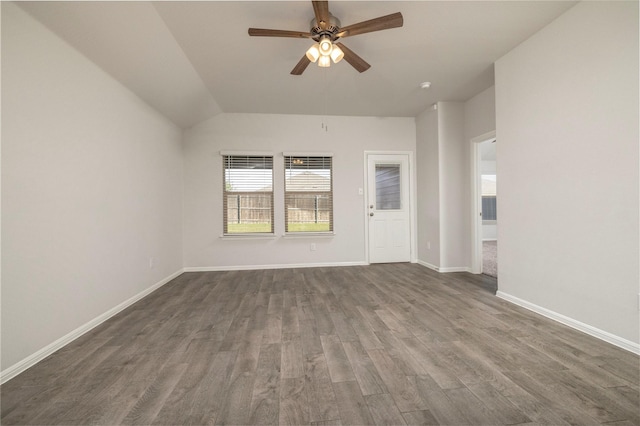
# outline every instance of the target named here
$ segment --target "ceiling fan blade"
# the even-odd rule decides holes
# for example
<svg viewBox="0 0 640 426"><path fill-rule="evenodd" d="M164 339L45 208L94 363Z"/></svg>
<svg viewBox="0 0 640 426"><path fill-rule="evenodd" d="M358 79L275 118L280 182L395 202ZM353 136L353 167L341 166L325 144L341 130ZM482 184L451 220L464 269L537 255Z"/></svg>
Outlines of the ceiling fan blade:
<svg viewBox="0 0 640 426"><path fill-rule="evenodd" d="M336 35L339 37L344 37L353 36L366 33L400 27L403 27L403 18L402 13L399 12L384 16L365 21L340 28L340 30Z"/></svg>
<svg viewBox="0 0 640 426"><path fill-rule="evenodd" d="M309 59L307 58L306 53L296 65L290 73L290 74L295 75L301 75L305 70L310 63Z"/></svg>
<svg viewBox="0 0 640 426"><path fill-rule="evenodd" d="M310 38L311 36L310 32L291 31L283 30L264 29L256 28L249 28L247 33L251 36L279 37L305 38Z"/></svg>
<svg viewBox="0 0 640 426"><path fill-rule="evenodd" d="M340 47L344 54L344 60L345 60L354 67L357 71L361 73L369 69L370 65L359 56L343 44L339 42L335 44Z"/></svg>
<svg viewBox="0 0 640 426"><path fill-rule="evenodd" d="M329 23L330 15L328 7L328 0L316 1L312 1L315 16L317 22L321 29L326 29Z"/></svg>

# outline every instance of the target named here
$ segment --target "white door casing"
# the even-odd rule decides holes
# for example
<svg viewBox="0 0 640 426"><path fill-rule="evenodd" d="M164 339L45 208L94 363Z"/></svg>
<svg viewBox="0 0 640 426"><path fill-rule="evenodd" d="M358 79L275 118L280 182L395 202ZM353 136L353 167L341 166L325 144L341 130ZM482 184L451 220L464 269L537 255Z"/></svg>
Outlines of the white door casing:
<svg viewBox="0 0 640 426"><path fill-rule="evenodd" d="M368 241L369 263L407 262L411 261L411 218L409 156L405 154L368 154L367 159L367 200L366 211L368 223Z"/></svg>

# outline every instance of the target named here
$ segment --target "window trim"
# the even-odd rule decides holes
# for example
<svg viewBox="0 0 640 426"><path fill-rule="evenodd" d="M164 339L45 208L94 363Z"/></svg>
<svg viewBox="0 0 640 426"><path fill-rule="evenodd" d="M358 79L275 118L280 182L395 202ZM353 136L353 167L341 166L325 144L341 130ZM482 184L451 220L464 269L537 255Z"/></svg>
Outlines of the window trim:
<svg viewBox="0 0 640 426"><path fill-rule="evenodd" d="M299 231L297 232L291 232L282 234L282 237L286 239L292 239L315 238L332 238L337 234L333 231L323 231L319 232L315 231L309 232Z"/></svg>
<svg viewBox="0 0 640 426"><path fill-rule="evenodd" d="M272 240L277 238L277 235L274 233L237 233L233 234L222 234L218 237L223 240L233 241L234 240Z"/></svg>
<svg viewBox="0 0 640 426"><path fill-rule="evenodd" d="M220 151L222 162L222 221L223 231L220 237L226 239L244 239L251 238L256 239L271 238L275 238L275 214L274 203L275 199L274 194L274 161L275 157L272 152L244 151ZM270 222L271 228L270 232L239 232L231 233L227 232L228 220L228 196L233 194L240 195L245 194L268 195L270 199ZM257 157L270 158L271 168L266 170L271 170L271 191L243 191L231 192L226 190L227 182L227 170L228 157Z"/></svg>

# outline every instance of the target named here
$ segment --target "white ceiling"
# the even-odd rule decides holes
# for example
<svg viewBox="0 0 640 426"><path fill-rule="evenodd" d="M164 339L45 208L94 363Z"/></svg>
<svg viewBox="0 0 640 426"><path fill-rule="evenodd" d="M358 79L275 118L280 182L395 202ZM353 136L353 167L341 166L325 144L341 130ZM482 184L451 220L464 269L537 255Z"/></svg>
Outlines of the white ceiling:
<svg viewBox="0 0 640 426"><path fill-rule="evenodd" d="M564 1L330 1L329 8L344 26L400 11L404 17L404 27L345 38L341 41L372 65L370 69L360 75L345 60L324 70L311 63L301 77L288 74L311 44L307 39L249 37L246 30L250 27L307 31L314 12L310 1L272 1L79 2L22 2L18 4L112 76L181 127L186 128L222 112L270 113L367 116L415 116L437 101L465 101L493 84L493 63L576 3ZM422 90L418 85L424 81L432 81L432 89Z"/></svg>

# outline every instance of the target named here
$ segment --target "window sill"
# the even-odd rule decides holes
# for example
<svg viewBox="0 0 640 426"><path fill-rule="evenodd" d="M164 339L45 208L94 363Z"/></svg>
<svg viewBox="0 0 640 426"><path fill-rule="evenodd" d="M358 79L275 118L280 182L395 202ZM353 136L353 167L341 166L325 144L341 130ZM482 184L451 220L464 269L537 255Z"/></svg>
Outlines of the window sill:
<svg viewBox="0 0 640 426"><path fill-rule="evenodd" d="M261 240L276 239L277 237L276 235L271 233L267 234L253 233L245 233L241 234L223 234L219 236L220 239L225 240Z"/></svg>
<svg viewBox="0 0 640 426"><path fill-rule="evenodd" d="M312 238L333 238L336 234L333 232L297 232L293 233L286 233L282 235L286 239Z"/></svg>

